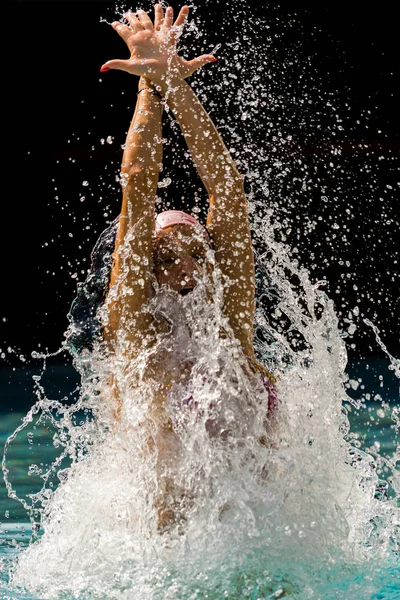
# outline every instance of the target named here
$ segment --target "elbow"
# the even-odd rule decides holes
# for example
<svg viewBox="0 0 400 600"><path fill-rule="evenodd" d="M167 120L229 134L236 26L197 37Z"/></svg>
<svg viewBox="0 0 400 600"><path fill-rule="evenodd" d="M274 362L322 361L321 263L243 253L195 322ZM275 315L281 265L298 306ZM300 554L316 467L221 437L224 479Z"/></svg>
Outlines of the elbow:
<svg viewBox="0 0 400 600"><path fill-rule="evenodd" d="M154 166L145 166L138 163L134 163L128 167L126 167L121 170L120 179L121 186L126 195L131 198L138 195L146 195L150 193L155 194L157 186L159 173L159 169Z"/></svg>
<svg viewBox="0 0 400 600"><path fill-rule="evenodd" d="M123 163L121 169L121 181L123 180L127 182L134 180L138 180L145 178L146 174L148 171L148 165L142 164L142 160L141 162L140 159L128 164Z"/></svg>
<svg viewBox="0 0 400 600"><path fill-rule="evenodd" d="M220 203L224 203L228 202L228 206L233 206L237 209L238 204L245 206L246 204L246 196L244 186L244 180L240 174L234 174L231 176L227 176L223 178L215 178L211 190L213 198L218 198Z"/></svg>
<svg viewBox="0 0 400 600"><path fill-rule="evenodd" d="M228 163L221 168L215 170L209 181L211 187L216 191L220 192L225 190L231 194L234 192L239 194L244 193L244 183L245 177L237 169L236 165Z"/></svg>

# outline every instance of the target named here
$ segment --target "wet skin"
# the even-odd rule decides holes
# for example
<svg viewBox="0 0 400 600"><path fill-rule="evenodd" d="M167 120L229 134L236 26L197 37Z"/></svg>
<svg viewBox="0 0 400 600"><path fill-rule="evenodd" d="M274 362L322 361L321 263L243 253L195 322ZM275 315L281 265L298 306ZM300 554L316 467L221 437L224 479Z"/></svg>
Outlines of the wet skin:
<svg viewBox="0 0 400 600"><path fill-rule="evenodd" d="M197 233L191 225L180 224L163 229L158 233L153 245L153 272L160 286L165 285L182 295L190 293L197 284L198 280L204 278L206 271L209 272L210 266L207 260L208 243L201 233Z"/></svg>

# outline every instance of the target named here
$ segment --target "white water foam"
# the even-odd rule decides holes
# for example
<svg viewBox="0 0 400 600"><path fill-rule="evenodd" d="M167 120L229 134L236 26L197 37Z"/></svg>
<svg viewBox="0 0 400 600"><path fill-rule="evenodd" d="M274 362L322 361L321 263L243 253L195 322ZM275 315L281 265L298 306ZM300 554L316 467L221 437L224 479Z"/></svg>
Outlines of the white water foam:
<svg viewBox="0 0 400 600"><path fill-rule="evenodd" d="M227 327L218 302L209 305L205 289L200 283L192 295L182 298L161 291L152 307L169 317L178 349L166 337L160 339L157 351L172 354L171 370L189 357L194 366L190 379L170 391L168 411L175 426L175 435L164 435L160 452L149 446L149 439L157 438L157 429L151 417L156 384L142 378L152 356L146 352L128 366L121 357L110 362L99 352L75 362L82 375L82 390L76 405L68 407L46 398L45 390L34 409L52 415L58 445L71 460L71 466L59 472L60 483L55 491L47 487L32 500L41 516L42 535L19 555L11 570L11 585L28 589L41 598L111 598L119 600L169 598L241 598L255 581L267 593L312 598L317 587L306 587L311 564L320 579L332 577L335 569L380 564L399 553L399 482L394 475L390 499L376 496L380 481L377 473L383 457L362 451L353 441L344 404L353 402L347 393L347 350L335 305L324 289L326 281L314 281L309 269L302 268L282 239L290 225L265 205L272 192L280 192L293 164L285 155L290 139L270 113L276 139L268 148L260 148L254 140L245 144L242 123L254 119L266 100L279 114L283 100L268 84L252 51L255 30L267 32L268 24L247 19L244 25L247 47L239 38L230 42L233 55L241 48L240 61L248 66L248 87L235 91L235 104L240 106L242 124L221 126L242 149L240 162L250 186L249 209L255 242L258 290L255 345L260 361L277 375L278 413L268 429L268 442L262 443L269 398L258 379L245 373L236 346L218 335L221 325ZM120 418L116 424L110 391L104 384L112 371L124 393ZM173 515L174 524L161 533L156 523L160 504ZM305 186L311 175L305 166L298 179ZM263 303L273 295L273 309ZM76 414L90 415L77 424ZM217 278L214 282L217 297L221 290ZM396 474L396 455L389 466ZM270 151L280 156L271 164ZM195 410L189 406L192 397L196 402Z"/></svg>

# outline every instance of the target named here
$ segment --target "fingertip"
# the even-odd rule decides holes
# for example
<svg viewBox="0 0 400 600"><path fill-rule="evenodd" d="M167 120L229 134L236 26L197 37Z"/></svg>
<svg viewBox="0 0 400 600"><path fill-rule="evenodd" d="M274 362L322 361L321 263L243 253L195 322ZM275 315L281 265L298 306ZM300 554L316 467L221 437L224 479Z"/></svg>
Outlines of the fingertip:
<svg viewBox="0 0 400 600"><path fill-rule="evenodd" d="M105 65L104 65L100 68L100 72L105 72L110 70L110 67L109 67Z"/></svg>

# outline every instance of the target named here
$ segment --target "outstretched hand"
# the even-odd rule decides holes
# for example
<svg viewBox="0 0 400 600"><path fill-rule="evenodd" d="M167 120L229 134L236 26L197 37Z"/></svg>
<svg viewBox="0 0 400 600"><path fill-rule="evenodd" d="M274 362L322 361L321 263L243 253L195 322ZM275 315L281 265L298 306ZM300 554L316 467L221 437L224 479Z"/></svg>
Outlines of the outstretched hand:
<svg viewBox="0 0 400 600"><path fill-rule="evenodd" d="M103 72L112 69L122 70L135 75L144 76L157 83L166 81L169 75L174 75L184 79L206 64L216 60L213 55L202 55L188 61L178 55L177 44L182 33L189 14L189 7L183 5L174 23L173 7L168 7L165 12L160 4L156 4L154 10L154 24L145 10L139 10L135 13L130 11L124 15L127 23L113 22L112 26L125 42L130 52L130 58L125 60L114 59L106 62L99 71Z"/></svg>

